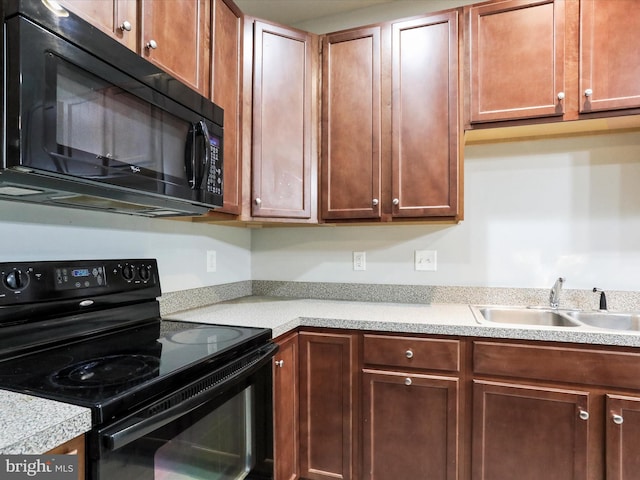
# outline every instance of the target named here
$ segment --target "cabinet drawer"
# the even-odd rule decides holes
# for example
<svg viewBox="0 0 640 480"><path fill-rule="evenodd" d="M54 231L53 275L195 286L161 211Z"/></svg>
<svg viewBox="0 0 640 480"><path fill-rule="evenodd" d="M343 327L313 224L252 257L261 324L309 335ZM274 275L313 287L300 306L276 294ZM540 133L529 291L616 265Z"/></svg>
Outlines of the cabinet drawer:
<svg viewBox="0 0 640 480"><path fill-rule="evenodd" d="M364 335L364 363L368 365L378 365L405 368L414 368L458 372L460 367L460 342L456 340L434 339L414 337L410 337L375 335Z"/></svg>
<svg viewBox="0 0 640 480"><path fill-rule="evenodd" d="M640 353L623 351L602 350L589 348L575 348L560 346L543 346L509 343L475 341L473 349L473 374L515 377L526 379L554 381L565 383L571 383L635 389L640 389Z"/></svg>

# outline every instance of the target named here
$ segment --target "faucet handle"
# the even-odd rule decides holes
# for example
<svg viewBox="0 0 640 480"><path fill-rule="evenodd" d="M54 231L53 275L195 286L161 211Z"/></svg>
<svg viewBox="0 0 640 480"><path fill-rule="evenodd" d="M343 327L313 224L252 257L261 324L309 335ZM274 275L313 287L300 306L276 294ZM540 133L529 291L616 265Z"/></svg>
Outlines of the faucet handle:
<svg viewBox="0 0 640 480"><path fill-rule="evenodd" d="M607 302L605 293L602 289L595 287L593 289L594 294L595 293L600 293L599 309L602 310L607 310Z"/></svg>

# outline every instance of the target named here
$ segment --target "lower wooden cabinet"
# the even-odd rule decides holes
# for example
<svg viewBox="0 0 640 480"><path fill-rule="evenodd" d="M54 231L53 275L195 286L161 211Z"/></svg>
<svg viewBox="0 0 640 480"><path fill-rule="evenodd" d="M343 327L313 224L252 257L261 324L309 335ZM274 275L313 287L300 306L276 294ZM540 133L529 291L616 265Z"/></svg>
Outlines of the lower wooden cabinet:
<svg viewBox="0 0 640 480"><path fill-rule="evenodd" d="M458 379L409 373L370 370L364 369L363 374L363 459L362 478L373 480L426 479L457 480L458 408Z"/></svg>
<svg viewBox="0 0 640 480"><path fill-rule="evenodd" d="M607 394L606 399L605 417L606 445L606 480L629 480L637 478L640 471L640 457L637 446L637 442L640 437L640 397L635 397Z"/></svg>
<svg viewBox="0 0 640 480"><path fill-rule="evenodd" d="M280 348L274 359L274 442L274 480L297 480L299 472L299 454L298 396L298 334L295 333L276 340Z"/></svg>
<svg viewBox="0 0 640 480"><path fill-rule="evenodd" d="M47 452L49 454L53 454L57 455L61 454L66 455L76 455L78 458L78 467L77 476L78 480L85 480L85 438L83 434L62 444Z"/></svg>
<svg viewBox="0 0 640 480"><path fill-rule="evenodd" d="M587 478L588 444L589 396L588 392L530 386L511 383L498 383L475 381L473 388L473 454L472 479L511 480L515 478L525 480L582 480Z"/></svg>
<svg viewBox="0 0 640 480"><path fill-rule="evenodd" d="M340 479L344 480L359 479L356 468L358 407L357 402L357 390L358 360L357 335L349 333L317 333L304 331L299 334L300 384L300 476L309 480Z"/></svg>

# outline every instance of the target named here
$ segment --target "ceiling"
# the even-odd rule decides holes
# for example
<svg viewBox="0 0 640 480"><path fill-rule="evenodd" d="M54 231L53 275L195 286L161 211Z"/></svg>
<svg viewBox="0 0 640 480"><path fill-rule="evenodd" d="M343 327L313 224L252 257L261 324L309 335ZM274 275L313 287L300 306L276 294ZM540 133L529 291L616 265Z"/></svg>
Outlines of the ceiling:
<svg viewBox="0 0 640 480"><path fill-rule="evenodd" d="M282 24L292 26L314 19L332 16L377 5L391 3L397 0L235 0L235 2L245 14Z"/></svg>

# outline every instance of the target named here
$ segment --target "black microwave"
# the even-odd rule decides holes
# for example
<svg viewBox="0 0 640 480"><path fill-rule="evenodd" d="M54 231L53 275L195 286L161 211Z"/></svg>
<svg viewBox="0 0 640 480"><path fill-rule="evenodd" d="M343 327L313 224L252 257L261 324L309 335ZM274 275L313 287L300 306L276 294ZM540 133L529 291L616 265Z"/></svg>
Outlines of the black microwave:
<svg viewBox="0 0 640 480"><path fill-rule="evenodd" d="M0 199L5 199L156 217L204 214L212 208L223 206L223 112L221 108L72 13L47 0L3 0L3 103L4 125L0 171Z"/></svg>

